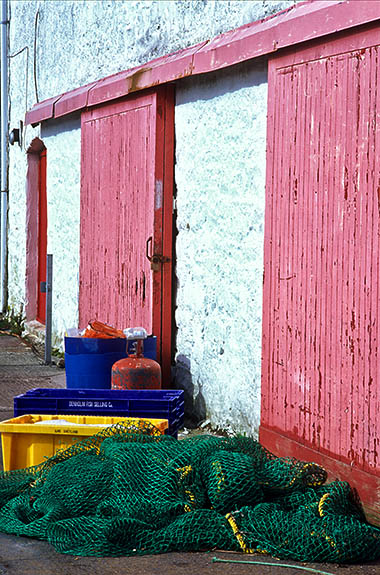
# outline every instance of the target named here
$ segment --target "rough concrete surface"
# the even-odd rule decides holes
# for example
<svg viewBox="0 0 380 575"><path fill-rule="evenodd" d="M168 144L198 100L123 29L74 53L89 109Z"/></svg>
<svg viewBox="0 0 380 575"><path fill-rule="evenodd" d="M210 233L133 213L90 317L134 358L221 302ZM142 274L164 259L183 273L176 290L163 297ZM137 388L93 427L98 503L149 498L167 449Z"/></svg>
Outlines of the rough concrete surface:
<svg viewBox="0 0 380 575"><path fill-rule="evenodd" d="M374 575L380 573L380 561L365 565L341 566L336 565L304 564L288 561L280 561L270 557L223 552L216 550L200 553L171 553L151 556L111 558L78 557L59 554L47 543L30 538L14 536L0 533L0 575L164 575L298 575L308 572L299 569L305 567L316 569L317 574L321 572L333 575ZM21 339L0 333L0 418L4 420L13 416L13 397L33 387L65 387L65 371L54 366L44 366L40 360ZM225 563L213 563L214 557L226 560L243 561L259 561L276 565L260 565ZM281 564L293 565L295 568L281 567Z"/></svg>
<svg viewBox="0 0 380 575"><path fill-rule="evenodd" d="M19 338L8 334L0 333L0 413L1 421L13 417L13 397L26 392L27 390L38 387L65 387L65 375L64 370L53 365L49 366L44 365L43 360L33 353L32 348Z"/></svg>

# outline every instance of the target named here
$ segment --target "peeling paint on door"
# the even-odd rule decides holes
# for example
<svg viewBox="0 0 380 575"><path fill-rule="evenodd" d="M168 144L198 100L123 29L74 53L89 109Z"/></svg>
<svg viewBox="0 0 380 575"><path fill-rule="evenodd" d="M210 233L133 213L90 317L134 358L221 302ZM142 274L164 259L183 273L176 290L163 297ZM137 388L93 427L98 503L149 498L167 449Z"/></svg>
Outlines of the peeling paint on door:
<svg viewBox="0 0 380 575"><path fill-rule="evenodd" d="M82 113L82 161L79 313L81 326L85 326L90 319L97 318L118 328L140 326L157 336L159 358L170 368L171 316L171 259L165 254L171 254L171 223L173 152L173 98L165 97L170 91L160 90L132 97ZM149 248L160 254L159 265L152 267L148 255ZM159 105L164 113L160 116L157 112ZM164 190L164 178L168 185ZM164 200L164 191L169 198ZM162 325L166 325L164 335Z"/></svg>
<svg viewBox="0 0 380 575"><path fill-rule="evenodd" d="M380 169L380 55L378 29L372 29L274 59L269 64L268 153L263 336L263 369L262 428L273 431L364 471L380 475L379 447L380 429L378 414L380 406L379 380L380 376L379 239L380 218L377 189Z"/></svg>

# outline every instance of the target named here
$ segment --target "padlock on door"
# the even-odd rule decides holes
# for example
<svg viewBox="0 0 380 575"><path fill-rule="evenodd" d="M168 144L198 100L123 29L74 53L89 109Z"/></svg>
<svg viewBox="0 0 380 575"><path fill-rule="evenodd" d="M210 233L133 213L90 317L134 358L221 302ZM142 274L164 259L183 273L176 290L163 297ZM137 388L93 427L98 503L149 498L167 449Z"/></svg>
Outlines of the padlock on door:
<svg viewBox="0 0 380 575"><path fill-rule="evenodd" d="M159 271L160 269L160 265L163 263L170 261L170 258L166 257L161 254L153 254L151 253L152 241L153 239L151 235L147 240L146 245L146 256L147 258L150 262L150 264L152 271Z"/></svg>

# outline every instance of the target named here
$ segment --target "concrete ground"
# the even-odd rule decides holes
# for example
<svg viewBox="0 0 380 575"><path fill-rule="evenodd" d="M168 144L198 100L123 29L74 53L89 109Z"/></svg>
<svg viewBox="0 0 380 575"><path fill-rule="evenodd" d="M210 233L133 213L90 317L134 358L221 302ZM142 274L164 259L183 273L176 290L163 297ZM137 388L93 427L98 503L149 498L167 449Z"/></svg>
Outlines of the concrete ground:
<svg viewBox="0 0 380 575"><path fill-rule="evenodd" d="M13 417L13 396L25 393L29 389L41 387L56 388L60 388L65 387L65 370L54 365L50 366L45 366L42 361L32 350L31 346L28 345L19 337L0 332L0 413L1 421Z"/></svg>
<svg viewBox="0 0 380 575"><path fill-rule="evenodd" d="M281 561L265 556L251 556L238 553L221 552L217 550L201 553L172 553L160 555L137 557L107 558L78 557L58 554L49 544L33 539L8 535L0 533L0 575L140 575L144 574L155 575L297 575L310 572L337 575L380 575L380 561L370 564L346 566L319 564L303 564L290 561ZM22 340L8 334L0 333L0 420L10 419L13 415L13 397L35 387L65 387L65 371L55 366L44 366L42 362ZM243 561L264 562L268 565L213 562L214 557L230 561Z"/></svg>

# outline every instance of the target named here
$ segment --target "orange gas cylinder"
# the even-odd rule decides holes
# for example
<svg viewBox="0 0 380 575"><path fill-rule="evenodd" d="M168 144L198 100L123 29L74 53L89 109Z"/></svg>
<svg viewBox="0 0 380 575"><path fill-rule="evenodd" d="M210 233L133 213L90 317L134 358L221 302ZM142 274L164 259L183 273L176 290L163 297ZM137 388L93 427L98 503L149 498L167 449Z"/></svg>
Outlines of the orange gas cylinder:
<svg viewBox="0 0 380 575"><path fill-rule="evenodd" d="M144 357L143 352L143 338L129 338L132 339L137 339L137 343L136 352L128 357L117 361L112 367L111 389L161 389L161 367L156 361Z"/></svg>

